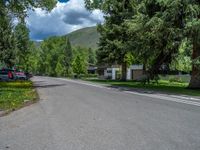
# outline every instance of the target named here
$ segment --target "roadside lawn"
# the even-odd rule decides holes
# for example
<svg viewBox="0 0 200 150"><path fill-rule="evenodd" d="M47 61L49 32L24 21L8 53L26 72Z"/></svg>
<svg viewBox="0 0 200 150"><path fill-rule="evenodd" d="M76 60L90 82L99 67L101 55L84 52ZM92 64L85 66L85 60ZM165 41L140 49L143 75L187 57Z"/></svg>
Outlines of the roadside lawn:
<svg viewBox="0 0 200 150"><path fill-rule="evenodd" d="M35 101L37 100L37 94L35 90L34 88L33 90L33 85L31 81L19 81L15 82L0 82L0 110L3 111L12 111L34 102Z"/></svg>
<svg viewBox="0 0 200 150"><path fill-rule="evenodd" d="M188 84L189 83L172 82L165 80L159 80L159 82L158 84L154 83L154 84L152 83L144 85L144 84L140 82L130 81L123 82L123 81L104 80L97 79L85 79L88 81L105 84L112 86L126 87L134 89L140 89L156 91L166 93L185 95L194 96L200 96L200 90L192 90L187 88Z"/></svg>

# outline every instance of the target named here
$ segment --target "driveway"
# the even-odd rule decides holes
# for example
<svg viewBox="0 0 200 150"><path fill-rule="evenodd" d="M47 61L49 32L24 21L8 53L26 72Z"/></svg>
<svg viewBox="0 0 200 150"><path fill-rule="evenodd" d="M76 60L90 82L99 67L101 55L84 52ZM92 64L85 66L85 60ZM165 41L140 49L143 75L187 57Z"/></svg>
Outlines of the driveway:
<svg viewBox="0 0 200 150"><path fill-rule="evenodd" d="M165 96L142 94L127 92L92 84L87 82L61 79L45 77L34 77L33 80L38 91L41 100L37 103L17 111L9 115L0 118L0 150L89 150L200 150L200 103L197 101L190 103L189 100L182 100L178 98L168 98Z"/></svg>

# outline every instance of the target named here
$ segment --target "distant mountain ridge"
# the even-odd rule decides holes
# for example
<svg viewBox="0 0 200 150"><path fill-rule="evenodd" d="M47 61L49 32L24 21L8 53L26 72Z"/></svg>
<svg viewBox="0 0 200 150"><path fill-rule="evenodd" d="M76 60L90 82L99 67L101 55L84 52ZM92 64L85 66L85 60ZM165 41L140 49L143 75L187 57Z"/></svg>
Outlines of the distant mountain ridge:
<svg viewBox="0 0 200 150"><path fill-rule="evenodd" d="M89 27L77 30L66 35L65 35L68 39L69 37L70 43L71 41L72 46L78 46L82 47L89 48L97 49L97 44L99 40L100 35L99 34L97 31L97 27L95 26L93 27Z"/></svg>
<svg viewBox="0 0 200 150"><path fill-rule="evenodd" d="M92 27L88 27L77 30L63 36L66 37L70 40L72 46L75 47L73 46L78 46L82 47L87 48L97 49L98 45L97 44L99 40L100 35L99 34L97 31L97 27L96 26ZM35 43L37 47L39 47L42 41L34 41L34 43ZM60 37L62 37L61 35Z"/></svg>

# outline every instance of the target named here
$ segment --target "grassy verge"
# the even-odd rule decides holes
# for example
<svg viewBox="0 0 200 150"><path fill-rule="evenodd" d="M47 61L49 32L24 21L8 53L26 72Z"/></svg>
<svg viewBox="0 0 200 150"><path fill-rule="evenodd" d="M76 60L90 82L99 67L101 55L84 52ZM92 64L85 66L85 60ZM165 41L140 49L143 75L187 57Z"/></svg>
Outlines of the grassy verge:
<svg viewBox="0 0 200 150"><path fill-rule="evenodd" d="M24 106L37 100L37 94L35 90L34 88L33 90L33 86L31 81L19 81L15 82L0 82L0 110L6 111L10 111L18 109Z"/></svg>
<svg viewBox="0 0 200 150"><path fill-rule="evenodd" d="M192 90L187 88L188 84L188 83L170 82L166 80L159 80L159 83L157 84L150 83L150 84L143 85L143 84L139 82L129 81L124 82L120 81L105 80L93 79L85 79L88 81L105 84L113 86L126 87L132 88L135 89L139 89L150 90L167 93L184 95L195 96L200 96L200 90Z"/></svg>

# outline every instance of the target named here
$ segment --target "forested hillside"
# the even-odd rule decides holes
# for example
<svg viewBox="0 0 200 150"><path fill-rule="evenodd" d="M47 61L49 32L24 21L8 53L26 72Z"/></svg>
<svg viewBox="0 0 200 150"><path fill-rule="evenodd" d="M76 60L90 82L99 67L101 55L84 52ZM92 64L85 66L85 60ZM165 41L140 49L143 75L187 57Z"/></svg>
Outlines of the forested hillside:
<svg viewBox="0 0 200 150"><path fill-rule="evenodd" d="M64 37L68 38L73 47L77 47L78 46L82 47L87 48L97 49L98 45L97 44L99 40L100 35L99 34L97 31L97 27L95 26L93 27L89 27L77 30L66 35ZM41 42L35 41L36 46L40 46Z"/></svg>
<svg viewBox="0 0 200 150"><path fill-rule="evenodd" d="M78 46L88 48L97 49L97 44L99 40L99 36L100 36L98 32L97 31L96 25L95 27L90 27L81 29L73 32L66 35L67 39L68 37L72 45L73 46Z"/></svg>

